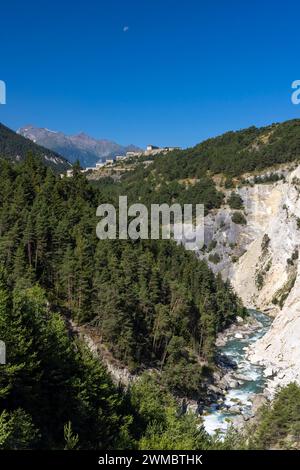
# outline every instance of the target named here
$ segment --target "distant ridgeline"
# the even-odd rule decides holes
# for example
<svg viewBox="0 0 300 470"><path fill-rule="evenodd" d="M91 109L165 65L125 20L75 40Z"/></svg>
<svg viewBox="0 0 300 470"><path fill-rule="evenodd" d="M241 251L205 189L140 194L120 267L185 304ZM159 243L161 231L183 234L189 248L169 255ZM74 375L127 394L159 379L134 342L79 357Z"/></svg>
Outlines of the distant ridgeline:
<svg viewBox="0 0 300 470"><path fill-rule="evenodd" d="M7 159L13 162L19 162L25 159L28 153L40 158L45 165L53 168L57 172L61 172L65 171L69 168L71 168L71 164L64 158L57 153L40 146L18 134L0 123L0 157Z"/></svg>

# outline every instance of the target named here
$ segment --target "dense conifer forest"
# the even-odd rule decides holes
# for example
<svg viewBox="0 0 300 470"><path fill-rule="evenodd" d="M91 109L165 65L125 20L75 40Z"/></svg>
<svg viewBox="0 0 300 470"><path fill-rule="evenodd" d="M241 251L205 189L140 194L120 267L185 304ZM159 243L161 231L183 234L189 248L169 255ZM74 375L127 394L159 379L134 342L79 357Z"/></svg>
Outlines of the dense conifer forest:
<svg viewBox="0 0 300 470"><path fill-rule="evenodd" d="M73 178L61 178L42 165L38 159L29 156L24 163L13 165L2 159L0 163L0 224L1 304L0 335L7 346L7 366L1 366L4 372L1 376L1 399L3 427L8 436L3 446L31 447L37 445L48 447L64 446L64 440L76 441L76 434L83 447L102 447L122 445L122 438L136 446L148 425L155 426L150 418L139 416L139 407L145 408L136 398L140 384L129 397L114 386L104 368L82 345L68 336L64 320L70 316L77 324L92 324L113 356L132 371L140 373L150 368L156 371L155 378L146 380L144 388L151 386L163 390L171 410L176 408L172 393L176 396L199 396L214 365L214 346L216 334L234 320L235 316L244 314L244 309L229 284L214 276L205 263L173 242L98 240L95 231L97 220L95 215L97 206L104 201L101 189L94 189L76 167ZM159 429L182 425L166 406L164 426L159 425ZM131 422L136 419L142 422L138 436L130 432ZM188 415L181 420L194 420Z"/></svg>
<svg viewBox="0 0 300 470"><path fill-rule="evenodd" d="M220 182L225 189L232 188L237 184L249 184L241 176L248 172L259 172L277 165L298 161L300 157L300 120L295 120L260 128L252 127L238 131L231 131L214 138L209 139L191 148L173 151L152 157L146 156L137 158L135 169L124 174L119 182L115 182L112 178L104 178L99 181L92 181L95 186L101 186L103 193L112 198L122 194L127 194L130 203L138 201L148 205L152 203L165 203L196 204L200 202L204 204L206 213L221 206L224 201L224 195L214 180L214 176L220 176ZM276 181L283 178L281 174L271 173L263 176L255 175L252 183L260 183ZM150 159L153 163L145 166L143 162ZM227 202L239 205L231 199Z"/></svg>
<svg viewBox="0 0 300 470"><path fill-rule="evenodd" d="M260 153L261 166L298 159L298 137L299 121L292 121L279 126L271 126L262 130L251 128L240 133L230 133L202 144L190 154L175 154L155 159L152 170L139 167L119 183L106 179L91 184L75 165L73 178L61 178L50 168L46 168L38 157L28 156L24 162L13 164L6 160L0 160L0 339L6 342L8 364L0 366L0 449L32 449L36 448L85 449L133 448L137 449L274 448L297 447L299 442L299 387L293 383L278 393L272 405L262 409L259 419L241 434L231 429L223 440L209 437L201 426L201 418L181 411L179 405L183 397L199 398L205 396L205 388L215 368L215 341L217 333L229 325L237 316L245 314L244 308L228 283L212 273L205 262L172 241L128 241L98 240L96 236L96 207L103 202L117 203L118 195L128 194L129 201L154 202L204 202L208 211L220 206L224 197L215 187L210 174L221 171L233 176L251 168L252 154ZM78 325L87 325L94 328L112 358L140 377L127 390L115 384L104 366L68 328L70 318ZM183 189L179 178L199 177L199 181ZM241 202L233 192L227 201L230 206L242 209ZM228 146L226 165L218 155L219 144L223 150Z"/></svg>
<svg viewBox="0 0 300 470"><path fill-rule="evenodd" d="M189 178L200 178L208 172L212 175L222 173L229 177L238 176L246 172L261 170L276 164L287 163L300 159L300 120L296 119L260 128L254 126L238 131L230 131L217 137L206 140L196 146L180 151L171 152L161 158L155 158L154 169L152 165L147 171L165 176L170 180Z"/></svg>

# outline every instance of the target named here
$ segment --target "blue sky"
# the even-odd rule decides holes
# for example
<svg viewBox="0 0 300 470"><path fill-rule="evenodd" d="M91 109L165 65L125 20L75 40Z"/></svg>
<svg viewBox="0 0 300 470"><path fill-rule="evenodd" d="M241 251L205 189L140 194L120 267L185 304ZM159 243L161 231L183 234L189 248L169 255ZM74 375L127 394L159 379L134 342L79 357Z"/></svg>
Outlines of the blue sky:
<svg viewBox="0 0 300 470"><path fill-rule="evenodd" d="M0 53L0 79L7 83L7 104L0 107L0 121L15 129L28 123L72 134L84 131L95 137L112 139L124 144L133 143L142 146L148 144L190 146L206 138L229 130L300 117L300 106L291 105L291 82L300 78L298 47L300 42L299 14L300 4L294 1L277 2L273 1L203 0L91 0L71 2L62 0L42 1L9 1L1 4Z"/></svg>

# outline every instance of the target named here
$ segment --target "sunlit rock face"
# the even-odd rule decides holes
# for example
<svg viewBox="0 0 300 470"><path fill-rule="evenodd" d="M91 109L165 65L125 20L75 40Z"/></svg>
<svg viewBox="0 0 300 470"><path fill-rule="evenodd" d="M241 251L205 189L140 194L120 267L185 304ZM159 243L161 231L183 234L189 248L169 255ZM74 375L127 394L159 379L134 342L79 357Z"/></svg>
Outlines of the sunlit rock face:
<svg viewBox="0 0 300 470"><path fill-rule="evenodd" d="M268 333L252 346L249 356L251 361L263 363L271 372L268 377L268 390L272 396L277 385L284 385L292 381L300 382L300 279L298 267L299 263L298 251L300 247L300 166L288 172L285 180L270 184L260 184L242 187L238 191L244 202L244 211L247 221L247 225L237 225L230 220L233 212L227 205L205 217L205 241L207 250L199 252L199 257L207 259L214 272L220 272L224 278L229 278L234 288L247 307L254 308L268 312L276 317Z"/></svg>

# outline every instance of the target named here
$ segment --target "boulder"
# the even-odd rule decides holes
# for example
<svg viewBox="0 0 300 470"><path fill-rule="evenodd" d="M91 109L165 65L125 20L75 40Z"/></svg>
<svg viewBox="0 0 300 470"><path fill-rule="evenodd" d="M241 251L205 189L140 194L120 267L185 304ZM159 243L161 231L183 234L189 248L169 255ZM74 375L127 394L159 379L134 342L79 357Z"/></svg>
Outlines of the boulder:
<svg viewBox="0 0 300 470"><path fill-rule="evenodd" d="M241 408L239 406L235 405L233 407L232 405L229 409L229 412L235 414L239 414L241 412Z"/></svg>
<svg viewBox="0 0 300 470"><path fill-rule="evenodd" d="M233 336L237 339L243 339L243 335L241 333L237 333Z"/></svg>
<svg viewBox="0 0 300 470"><path fill-rule="evenodd" d="M239 383L238 381L233 379L229 379L228 384L230 388L237 388L239 387Z"/></svg>
<svg viewBox="0 0 300 470"><path fill-rule="evenodd" d="M266 377L272 377L274 375L274 371L272 367L268 367L264 370L263 375Z"/></svg>
<svg viewBox="0 0 300 470"><path fill-rule="evenodd" d="M234 374L234 378L239 381L246 381L250 379L245 375L241 374Z"/></svg>
<svg viewBox="0 0 300 470"><path fill-rule="evenodd" d="M286 375L285 372L283 372L283 371L278 374L278 379L282 380L285 376Z"/></svg>
<svg viewBox="0 0 300 470"><path fill-rule="evenodd" d="M252 403L252 410L251 410L253 415L256 415L258 410L269 401L267 399L263 394L257 394L251 399Z"/></svg>
<svg viewBox="0 0 300 470"><path fill-rule="evenodd" d="M216 394L220 394L221 392L220 387L218 387L215 385L212 384L208 386L208 390L211 392L212 392Z"/></svg>

